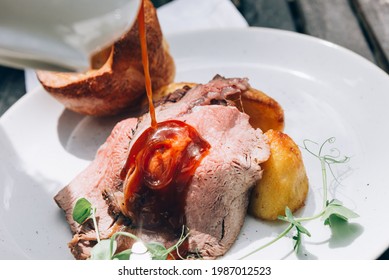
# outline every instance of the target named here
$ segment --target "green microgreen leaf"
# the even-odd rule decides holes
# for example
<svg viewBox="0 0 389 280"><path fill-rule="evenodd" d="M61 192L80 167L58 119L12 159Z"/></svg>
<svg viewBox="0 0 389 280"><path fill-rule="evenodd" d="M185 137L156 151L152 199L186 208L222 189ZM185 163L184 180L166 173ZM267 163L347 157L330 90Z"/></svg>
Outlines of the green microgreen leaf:
<svg viewBox="0 0 389 280"><path fill-rule="evenodd" d="M243 259L271 245L286 235L294 229L297 231L293 237L294 243L294 249L297 253L300 249L302 241L302 233L310 237L311 235L307 229L300 223L313 220L320 218L324 219L324 225L330 225L341 222L347 223L348 219L359 217L356 213L342 205L340 201L334 199L328 202L327 197L328 193L327 170L328 168L337 183L338 182L331 166L335 164L342 164L349 161L350 157L341 155L340 151L336 148L326 147L326 145L330 145L336 142L335 137L330 137L320 145L316 142L309 140L304 140L301 148L319 160L322 173L323 204L322 210L312 216L296 218L287 206L285 210L285 216L279 216L278 219L289 223L288 227L272 240L247 254L239 259ZM316 146L317 151L314 151L310 146ZM335 226L330 228L334 231Z"/></svg>
<svg viewBox="0 0 389 280"><path fill-rule="evenodd" d="M298 232L306 235L310 237L311 235L307 229L300 223L302 222L297 221L289 207L286 207L285 210L285 216L279 216L278 219L282 220L291 224L295 227Z"/></svg>
<svg viewBox="0 0 389 280"><path fill-rule="evenodd" d="M113 252L117 251L116 250L117 244L116 240L113 241L113 250L111 250L111 240L109 239L104 239L106 240L102 240L93 247L91 251L91 260L111 260L113 256Z"/></svg>
<svg viewBox="0 0 389 280"><path fill-rule="evenodd" d="M114 255L112 259L121 260L129 260L132 253L132 250L131 249L127 249L119 253Z"/></svg>
<svg viewBox="0 0 389 280"><path fill-rule="evenodd" d="M302 222L297 221L289 207L285 207L285 216L279 216L278 219L286 222L290 223L291 226L289 231L293 229L294 227L296 230L296 235L293 236L294 244L293 249L294 247L294 251L299 252L301 243L302 241L302 234L304 234L310 237L311 235L309 231L300 223Z"/></svg>
<svg viewBox="0 0 389 280"><path fill-rule="evenodd" d="M151 254L153 260L166 260L168 256L172 251L177 250L178 257L182 257L179 254L178 249L184 241L188 238L189 234L189 231L185 236L185 226L183 226L180 238L179 239L174 245L167 249L166 249L164 245L158 242L151 242L145 245L148 250Z"/></svg>
<svg viewBox="0 0 389 280"><path fill-rule="evenodd" d="M293 248L295 252L299 252L301 247L302 240L301 236L301 233L298 229L295 236L293 236L294 244Z"/></svg>
<svg viewBox="0 0 389 280"><path fill-rule="evenodd" d="M134 239L136 241L142 241L135 235L128 232L122 232L120 231L115 233L108 239L100 240L96 216L96 210L88 200L84 198L77 199L77 201L73 210L73 219L80 224L84 223L87 219L92 218L96 233L97 244L92 248L90 260L109 260L113 259L122 260L128 260L133 252L132 249L127 249L116 254L117 244L116 237L123 236ZM176 244L166 250L163 244L156 242L152 242L145 244L147 250L151 255L153 260L165 260L170 253L176 249L179 256L178 248L190 234L188 232L184 237L185 227L184 225L180 237Z"/></svg>
<svg viewBox="0 0 389 280"><path fill-rule="evenodd" d="M169 253L168 249L166 249L164 245L158 242L152 242L145 244L146 247L152 256L152 259L155 260L166 260Z"/></svg>
<svg viewBox="0 0 389 280"><path fill-rule="evenodd" d="M328 225L331 226L331 217L335 216L340 219L347 221L352 218L356 218L360 216L359 215L355 213L355 212L344 206L343 205L339 200L334 199L329 202L327 202L327 207L326 207L322 216L322 220L324 220L324 225Z"/></svg>
<svg viewBox="0 0 389 280"><path fill-rule="evenodd" d="M82 198L78 199L73 209L73 214L72 212L73 218L73 220L80 224L82 224L88 219L91 217L92 210L92 206L90 202L86 199L85 198Z"/></svg>

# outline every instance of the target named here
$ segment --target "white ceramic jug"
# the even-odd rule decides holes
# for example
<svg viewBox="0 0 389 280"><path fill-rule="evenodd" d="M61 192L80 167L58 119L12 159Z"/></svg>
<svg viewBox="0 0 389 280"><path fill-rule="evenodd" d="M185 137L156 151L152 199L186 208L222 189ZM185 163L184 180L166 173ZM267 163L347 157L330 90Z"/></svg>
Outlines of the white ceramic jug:
<svg viewBox="0 0 389 280"><path fill-rule="evenodd" d="M130 28L137 16L141 0L0 0L0 64L21 68L31 68L58 71L83 71L89 68L91 56L96 52L110 45Z"/></svg>

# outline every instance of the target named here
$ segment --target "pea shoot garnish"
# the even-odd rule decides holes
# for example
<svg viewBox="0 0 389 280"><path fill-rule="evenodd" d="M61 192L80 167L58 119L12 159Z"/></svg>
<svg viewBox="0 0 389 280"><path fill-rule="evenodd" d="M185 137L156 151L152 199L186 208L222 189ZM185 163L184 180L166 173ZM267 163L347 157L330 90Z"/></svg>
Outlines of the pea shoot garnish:
<svg viewBox="0 0 389 280"><path fill-rule="evenodd" d="M86 221L91 218L93 222L96 233L97 241L100 242L99 232L98 229L97 222L95 214L96 212L96 208L92 207L92 205L88 200L84 198L81 198L76 201L75 207L74 205L72 216L73 216L73 220L80 224L82 224Z"/></svg>
<svg viewBox="0 0 389 280"><path fill-rule="evenodd" d="M322 209L315 215L308 217L295 217L287 206L285 212L285 216L279 216L278 219L287 223L288 225L283 232L269 242L240 258L243 259L271 245L291 232L294 232L293 238L294 244L293 248L296 253L300 252L302 241L302 236L305 235L311 237L310 231L301 224L304 222L321 218L324 225L332 226L334 220L339 219L348 222L348 219L360 217L356 213L344 206L342 202L336 199L328 200L328 194L327 171L329 170L332 175L336 179L332 169L332 165L345 163L349 161L351 157L342 156L339 150L335 148L330 148L329 153L325 153L325 146L335 142L335 138L331 137L319 145L315 142L309 140L305 140L301 148L309 153L318 159L320 163L322 175L323 201ZM308 144L311 144L319 147L317 152L312 151Z"/></svg>
<svg viewBox="0 0 389 280"><path fill-rule="evenodd" d="M117 247L117 237L121 236L134 239L137 242L141 242L146 249L146 252L142 252L142 254L148 254L152 260L165 260L175 251L178 256L181 257L178 250L180 246L189 236L189 232L185 234L185 227L183 227L180 238L174 245L169 248L165 248L165 246L158 242L153 242L145 243L137 236L128 232L124 232L120 231L115 233L108 239L100 240L96 217L95 214L97 209L85 198L79 198L77 201L73 209L73 220L80 224L84 224L87 220L92 219L95 228L97 244L91 249L91 260L129 260L133 255L138 253L129 248L120 252L116 253Z"/></svg>

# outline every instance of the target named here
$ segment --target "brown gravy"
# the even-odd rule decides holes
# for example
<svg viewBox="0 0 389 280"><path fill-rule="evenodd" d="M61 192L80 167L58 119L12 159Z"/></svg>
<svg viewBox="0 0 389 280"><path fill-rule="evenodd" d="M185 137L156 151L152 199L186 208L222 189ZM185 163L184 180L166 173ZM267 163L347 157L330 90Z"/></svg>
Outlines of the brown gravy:
<svg viewBox="0 0 389 280"><path fill-rule="evenodd" d="M149 105L149 109L151 120L151 126L142 133L132 146L129 155L120 175L124 183L123 189L124 197L123 214L132 219L132 224L143 229L170 234L177 238L182 234L183 227L186 223L184 210L187 187L202 159L207 155L210 148L209 143L200 136L195 128L181 121L171 120L157 123L152 97L152 85L149 70L143 1L141 7L138 18L140 40L142 51L142 60L144 68L145 84ZM187 246L187 242L181 246L180 251Z"/></svg>
<svg viewBox="0 0 389 280"><path fill-rule="evenodd" d="M208 153L210 146L198 133L194 128L181 121L171 120L164 122L158 123L156 128L150 127L139 137L133 145L126 163L121 174L122 179L125 180L124 197L126 213L136 225L141 225L143 229L154 230L160 230L174 234L181 234L182 227L185 223L184 209L187 186L200 162Z"/></svg>

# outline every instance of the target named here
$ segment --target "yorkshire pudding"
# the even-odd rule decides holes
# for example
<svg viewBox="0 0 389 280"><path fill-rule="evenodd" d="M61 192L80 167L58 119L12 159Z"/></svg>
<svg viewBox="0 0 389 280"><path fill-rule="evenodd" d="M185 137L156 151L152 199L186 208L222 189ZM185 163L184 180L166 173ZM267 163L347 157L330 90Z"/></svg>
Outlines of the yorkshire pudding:
<svg viewBox="0 0 389 280"><path fill-rule="evenodd" d="M98 116L114 115L129 109L137 105L137 101L145 94L145 85L138 28L138 21L133 27L112 46L95 55L92 59L92 69L84 73L65 73L41 71L37 71L37 77L45 89L68 109L83 114ZM150 1L145 0L145 23L147 39L150 72L153 90L157 90L173 81L175 73L175 65L163 36L154 6Z"/></svg>

